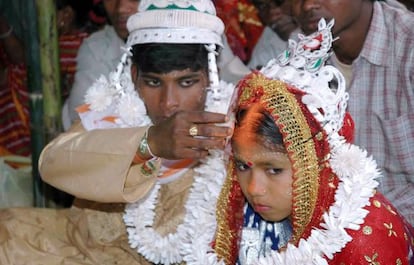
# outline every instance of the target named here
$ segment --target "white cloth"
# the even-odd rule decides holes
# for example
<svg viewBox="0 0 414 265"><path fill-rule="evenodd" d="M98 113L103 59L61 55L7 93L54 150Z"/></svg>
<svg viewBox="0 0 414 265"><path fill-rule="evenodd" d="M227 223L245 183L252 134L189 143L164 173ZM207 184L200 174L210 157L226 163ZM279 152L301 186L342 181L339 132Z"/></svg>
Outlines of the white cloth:
<svg viewBox="0 0 414 265"><path fill-rule="evenodd" d="M229 45L226 37L223 35L223 48L218 56L217 65L218 66L220 79L229 83L236 84L240 80L247 74L250 72L250 69L243 63L239 57L234 54Z"/></svg>
<svg viewBox="0 0 414 265"><path fill-rule="evenodd" d="M84 96L87 90L101 74L107 76L117 65L123 53L122 47L125 45L124 41L119 37L112 26L107 25L102 29L92 34L87 38L83 42L79 49L77 57L77 69L73 86L70 92L67 104L68 104L67 110L69 113L70 123L79 118L75 108L84 103Z"/></svg>
<svg viewBox="0 0 414 265"><path fill-rule="evenodd" d="M288 42L281 39L277 33L273 31L270 27L266 26L263 32L255 46L253 50L251 58L247 65L252 70L260 68L266 64L271 59L275 58L288 48ZM298 40L298 35L302 31L298 28L290 33L289 39Z"/></svg>
<svg viewBox="0 0 414 265"><path fill-rule="evenodd" d="M249 60L248 67L251 69L256 69L263 66L271 59L276 57L287 48L288 42L281 39L270 27L266 26L263 31L260 37L253 50L250 61Z"/></svg>

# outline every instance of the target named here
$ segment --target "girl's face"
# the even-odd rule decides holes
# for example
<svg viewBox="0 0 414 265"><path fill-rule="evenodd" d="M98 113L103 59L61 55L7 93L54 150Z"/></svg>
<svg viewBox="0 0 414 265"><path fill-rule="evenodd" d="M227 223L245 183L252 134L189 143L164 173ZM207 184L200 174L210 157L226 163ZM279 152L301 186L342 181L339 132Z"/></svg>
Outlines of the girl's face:
<svg viewBox="0 0 414 265"><path fill-rule="evenodd" d="M292 165L286 153L279 150L285 150L279 147L276 151L265 147L250 137L237 137L233 142L233 149L234 153L236 174L242 190L247 200L258 214L264 219L268 221L280 221L290 216L292 209ZM239 134L243 134L242 130Z"/></svg>

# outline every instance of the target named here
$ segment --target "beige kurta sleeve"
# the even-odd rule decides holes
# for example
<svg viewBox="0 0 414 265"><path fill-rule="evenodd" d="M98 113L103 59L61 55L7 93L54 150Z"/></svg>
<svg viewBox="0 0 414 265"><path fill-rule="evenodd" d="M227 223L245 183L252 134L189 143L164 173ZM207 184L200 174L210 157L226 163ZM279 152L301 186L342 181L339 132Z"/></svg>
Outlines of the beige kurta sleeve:
<svg viewBox="0 0 414 265"><path fill-rule="evenodd" d="M145 134L146 127L138 128L118 128L86 131L79 122L73 126L68 132L63 133L49 143L42 151L39 161L39 171L43 180L51 185L76 197L101 202L133 202L145 196L155 183L160 163L157 159L145 163L132 165L132 161L135 155L141 138Z"/></svg>

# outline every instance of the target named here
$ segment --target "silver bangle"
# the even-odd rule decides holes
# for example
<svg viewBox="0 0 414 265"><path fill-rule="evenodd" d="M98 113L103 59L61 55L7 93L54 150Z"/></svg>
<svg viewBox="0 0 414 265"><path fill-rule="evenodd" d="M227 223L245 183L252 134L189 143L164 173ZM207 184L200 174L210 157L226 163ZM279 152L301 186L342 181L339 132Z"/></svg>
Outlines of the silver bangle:
<svg viewBox="0 0 414 265"><path fill-rule="evenodd" d="M156 157L152 152L150 148L147 140L149 128L152 126L149 126L146 130L143 137L142 138L139 145L139 152L143 155L145 155L148 151L148 153L152 158Z"/></svg>
<svg viewBox="0 0 414 265"><path fill-rule="evenodd" d="M6 32L0 35L0 39L5 39L9 37L13 31L13 26L10 26L9 30Z"/></svg>

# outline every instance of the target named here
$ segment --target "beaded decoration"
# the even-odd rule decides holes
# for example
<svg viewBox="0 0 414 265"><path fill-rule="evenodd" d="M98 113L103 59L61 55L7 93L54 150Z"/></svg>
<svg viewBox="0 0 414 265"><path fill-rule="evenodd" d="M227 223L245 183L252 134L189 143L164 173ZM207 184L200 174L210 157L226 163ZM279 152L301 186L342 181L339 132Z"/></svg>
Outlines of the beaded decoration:
<svg viewBox="0 0 414 265"><path fill-rule="evenodd" d="M277 79L285 82L307 93L302 99L317 120L321 123L328 134L333 145L338 138L336 135L341 129L346 111L346 107L349 96L345 89L345 79L338 69L329 65L325 65L325 61L329 58L333 40L331 30L334 24L334 19L328 23L322 18L318 24L318 31L308 36L299 34L299 41L289 40L289 49L270 62L260 71L266 76L272 79Z"/></svg>

